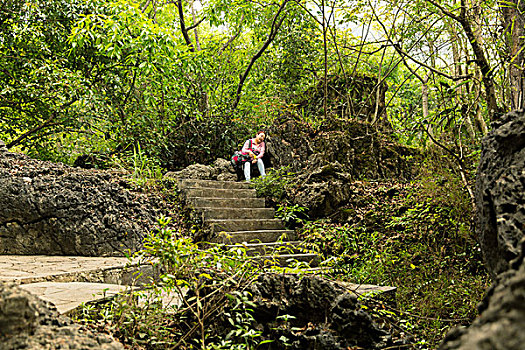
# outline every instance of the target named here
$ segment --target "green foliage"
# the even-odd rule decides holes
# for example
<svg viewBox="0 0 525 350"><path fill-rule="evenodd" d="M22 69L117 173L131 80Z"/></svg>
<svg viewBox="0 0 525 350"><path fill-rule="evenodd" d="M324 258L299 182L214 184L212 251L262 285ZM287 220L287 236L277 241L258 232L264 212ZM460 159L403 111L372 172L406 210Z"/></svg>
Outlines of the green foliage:
<svg viewBox="0 0 525 350"><path fill-rule="evenodd" d="M139 144L133 147L132 153L122 156L118 158L114 158L108 162L107 166L117 166L122 169L126 170L130 170L129 180L132 185L137 188L145 188L149 185L153 185L155 181L162 178L162 170L159 165L158 159L149 156L144 152Z"/></svg>
<svg viewBox="0 0 525 350"><path fill-rule="evenodd" d="M277 169L269 169L265 178L260 177L253 180L252 183L255 188L258 197L265 197L275 203L280 202L284 200L288 191L294 186L294 173L290 172L288 167L285 167Z"/></svg>
<svg viewBox="0 0 525 350"><path fill-rule="evenodd" d="M146 288L123 295L99 307L87 305L75 316L77 320L92 327L109 331L129 346L142 347L149 349L184 348L215 349L252 349L271 341L262 338L262 332L254 328L253 309L254 305L249 294L245 289L259 274L261 267L252 258L247 256L245 248L241 245L230 248L220 245L199 246L177 232L167 228L170 222L170 218L161 218L159 232L151 232L145 239L144 250L138 253L136 257L153 264L165 272L159 280Z"/></svg>
<svg viewBox="0 0 525 350"><path fill-rule="evenodd" d="M442 168L432 170L432 177L424 175L408 187L397 189L397 194L387 200L383 197L388 189L380 186L371 194L367 206L361 210L353 211L354 218L360 218L353 223L337 224L324 221L311 222L303 227L301 236L310 242L311 248L324 254L325 263L336 268L340 277L354 283L388 285L397 287L397 301L399 310L394 310L397 316L389 315L388 319L410 333L415 335L417 340L432 348L436 346L451 326L468 324L476 316L474 308L488 286L488 277L483 267L479 245L474 241L471 231L471 205L459 177ZM371 309L378 311L376 305L371 303Z"/></svg>
<svg viewBox="0 0 525 350"><path fill-rule="evenodd" d="M306 216L306 212L308 208L297 205L279 204L276 211L275 216L281 219L287 227L295 226L295 224L300 224L304 222Z"/></svg>

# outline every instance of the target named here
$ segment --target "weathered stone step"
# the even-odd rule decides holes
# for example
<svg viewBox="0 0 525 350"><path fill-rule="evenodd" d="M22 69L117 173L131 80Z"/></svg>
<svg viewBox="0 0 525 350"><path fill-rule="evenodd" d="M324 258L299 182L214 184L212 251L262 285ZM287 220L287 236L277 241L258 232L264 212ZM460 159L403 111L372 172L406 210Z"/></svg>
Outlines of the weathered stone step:
<svg viewBox="0 0 525 350"><path fill-rule="evenodd" d="M284 254L261 256L257 259L260 260L262 264L267 265L274 265L274 263L281 266L287 266L291 265L294 261L300 262L304 262L308 263L312 268L318 265L320 261L319 255L312 253L304 253L302 254Z"/></svg>
<svg viewBox="0 0 525 350"><path fill-rule="evenodd" d="M275 212L273 208L198 208L202 213L204 219L259 219L273 219Z"/></svg>
<svg viewBox="0 0 525 350"><path fill-rule="evenodd" d="M254 242L274 242L280 239L284 234L287 240L291 240L295 239L295 234L293 230L254 230L252 231L228 232L221 232L211 241L216 243L231 244L247 242L247 243Z"/></svg>
<svg viewBox="0 0 525 350"><path fill-rule="evenodd" d="M242 231L265 230L283 230L284 226L281 220L277 219L211 219L206 221L206 224L210 227L211 231L217 233L222 231L231 232Z"/></svg>
<svg viewBox="0 0 525 350"><path fill-rule="evenodd" d="M197 197L220 198L230 199L249 198L256 198L256 191L253 189L228 189L206 188L185 188L184 191L188 197Z"/></svg>
<svg viewBox="0 0 525 350"><path fill-rule="evenodd" d="M196 197L188 197L187 200L194 208L198 209L208 207L221 207L244 208L265 208L265 202L264 198L241 198L233 200L231 199L216 198Z"/></svg>
<svg viewBox="0 0 525 350"><path fill-rule="evenodd" d="M285 242L277 242L255 243L249 243L239 244L228 246L232 248L236 247L241 246L245 248L248 255L256 255L285 254L298 254L305 253L307 249L304 246L304 242L300 241L287 241Z"/></svg>
<svg viewBox="0 0 525 350"><path fill-rule="evenodd" d="M22 284L50 281L61 282L68 282L72 281L117 284L136 284L149 283L158 273L151 264L137 261L130 262L128 258L122 257L91 257L69 256L48 256L38 255L34 256L20 255L0 255L0 280ZM138 272L142 275L137 279Z"/></svg>
<svg viewBox="0 0 525 350"><path fill-rule="evenodd" d="M246 189L250 188L250 184L246 182L221 181L209 180L185 179L181 179L179 182L179 188L198 187L210 188L231 189Z"/></svg>
<svg viewBox="0 0 525 350"><path fill-rule="evenodd" d="M129 291L131 287L124 285L101 283L75 282L40 282L21 285L22 288L44 300L50 302L55 305L59 313L66 314L78 308L81 304L105 299L113 297L117 294Z"/></svg>

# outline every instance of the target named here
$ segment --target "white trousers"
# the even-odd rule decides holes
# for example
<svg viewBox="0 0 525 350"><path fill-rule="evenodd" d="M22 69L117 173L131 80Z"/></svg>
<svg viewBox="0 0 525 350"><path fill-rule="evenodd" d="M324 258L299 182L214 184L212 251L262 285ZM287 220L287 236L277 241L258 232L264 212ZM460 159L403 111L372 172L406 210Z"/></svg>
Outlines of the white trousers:
<svg viewBox="0 0 525 350"><path fill-rule="evenodd" d="M249 182L251 178L251 161L247 161L244 165L244 173L246 181L248 181ZM263 163L262 159L258 158L257 160L257 164L259 172L262 178L266 176L265 171L264 163Z"/></svg>

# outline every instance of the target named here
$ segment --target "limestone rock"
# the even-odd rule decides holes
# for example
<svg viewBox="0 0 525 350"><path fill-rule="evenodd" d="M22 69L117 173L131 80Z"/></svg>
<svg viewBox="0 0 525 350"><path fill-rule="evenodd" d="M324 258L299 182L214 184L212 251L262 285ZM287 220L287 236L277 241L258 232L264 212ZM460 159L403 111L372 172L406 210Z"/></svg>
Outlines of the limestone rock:
<svg viewBox="0 0 525 350"><path fill-rule="evenodd" d="M81 255L88 256L121 255L128 249L135 251L141 247L144 234L155 228L157 217L166 210L166 205L160 197L130 191L130 185L119 176L107 171L89 170L74 168L59 164L34 160L22 154L5 152L0 154L0 253L5 254Z"/></svg>
<svg viewBox="0 0 525 350"><path fill-rule="evenodd" d="M237 181L237 175L232 173L226 172L225 173L221 173L217 176L217 180L220 181Z"/></svg>
<svg viewBox="0 0 525 350"><path fill-rule="evenodd" d="M295 186L287 196L288 201L309 208L308 216L313 219L330 216L351 199L351 182L360 179L382 179L386 178L409 179L414 175L415 171L406 158L419 155L416 150L400 145L390 139L388 135L381 135L369 124L354 120L345 121L339 120L330 120L317 131L307 124L292 117L283 117L268 129L267 151L275 168L287 167L296 174Z"/></svg>
<svg viewBox="0 0 525 350"><path fill-rule="evenodd" d="M201 164L193 164L179 171L174 172L170 172L164 175L165 178L180 179L193 179L210 180L214 179L215 172L213 168L209 166Z"/></svg>
<svg viewBox="0 0 525 350"><path fill-rule="evenodd" d="M0 350L35 349L92 349L115 350L125 349L122 345L107 335L101 334L95 334L73 323L69 318L59 315L52 305L44 303L36 297L12 284L7 284L0 282Z"/></svg>
<svg viewBox="0 0 525 350"><path fill-rule="evenodd" d="M525 343L525 306L523 299L525 295L525 266L523 254L515 260L511 269L498 277L480 306L480 315L469 328L456 329L447 335L439 350L468 350L472 349L487 350L522 350ZM521 252L525 247L525 239L521 245Z"/></svg>
<svg viewBox="0 0 525 350"><path fill-rule="evenodd" d="M418 155L417 150L398 144L387 135L380 134L369 124L354 120L327 120L324 125L317 129L291 116L284 116L279 119L268 129L266 147L273 167L278 168L289 166L290 170L295 172L318 168L328 164L338 163L344 166L344 170L354 178L365 178L372 179L393 177L408 179L413 176L414 170L405 158L407 156L413 157Z"/></svg>
<svg viewBox="0 0 525 350"><path fill-rule="evenodd" d="M440 350L466 350L470 349L491 350L520 350L524 348L525 340L525 302L525 182L525 114L523 110L506 114L494 127L494 129L483 141L483 149L477 175L476 187L477 215L477 231L487 267L494 278L494 283L479 307L480 315L469 328L457 329L448 334Z"/></svg>
<svg viewBox="0 0 525 350"><path fill-rule="evenodd" d="M217 158L213 164L215 171L218 175L223 174L233 174L236 172L235 171L230 161L222 158Z"/></svg>
<svg viewBox="0 0 525 350"><path fill-rule="evenodd" d="M349 200L351 193L350 189L351 183L351 177L337 161L333 164L327 164L318 168L314 168L310 173L303 173L297 176L297 184L299 184L293 197L294 203L307 208L309 217L313 218L318 217L325 217L335 212L338 208Z"/></svg>
<svg viewBox="0 0 525 350"><path fill-rule="evenodd" d="M362 310L355 295L336 283L314 276L299 276L291 274L262 274L250 289L255 303L254 312L255 321L264 329L263 334L273 339L278 339L283 336L289 339L290 346L285 346L277 342L272 344L272 348L279 349L344 349L358 347L366 349L378 349L388 345L392 345L390 335L375 324L370 316ZM284 323L276 317L280 315L290 315L295 317Z"/></svg>
<svg viewBox="0 0 525 350"><path fill-rule="evenodd" d="M164 175L164 179L196 179L207 180L230 181L234 181L239 180L234 168L228 160L221 158L217 158L212 165L194 164L187 167L179 171L173 172L169 172Z"/></svg>
<svg viewBox="0 0 525 350"><path fill-rule="evenodd" d="M5 142L4 143L1 139L0 141L0 152L6 152L7 150L7 148Z"/></svg>
<svg viewBox="0 0 525 350"><path fill-rule="evenodd" d="M476 186L476 199L478 212L477 227L477 232L484 256L486 265L492 277L508 269L508 263L519 255L520 249L519 242L525 233L525 111L519 111L506 114L498 123L495 128L483 141L482 145L483 149L477 175Z"/></svg>

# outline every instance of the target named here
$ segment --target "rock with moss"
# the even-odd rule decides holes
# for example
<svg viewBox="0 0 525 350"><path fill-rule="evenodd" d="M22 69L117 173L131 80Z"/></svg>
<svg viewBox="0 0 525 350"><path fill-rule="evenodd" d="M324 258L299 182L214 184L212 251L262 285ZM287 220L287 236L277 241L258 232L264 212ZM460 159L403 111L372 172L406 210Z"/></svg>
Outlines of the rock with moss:
<svg viewBox="0 0 525 350"><path fill-rule="evenodd" d="M290 274L262 274L250 288L254 303L254 317L265 338L277 340L272 345L272 349L347 349L352 348L379 349L394 345L392 338L386 330L380 328L363 309L357 299L357 295L349 291L339 284L316 276L301 276Z"/></svg>
<svg viewBox="0 0 525 350"><path fill-rule="evenodd" d="M388 135L382 134L368 123L356 120L343 121L331 119L318 129L289 116L282 118L268 129L267 148L273 168L286 168L296 174L293 188L288 194L288 200L294 203L309 208L309 217L314 218L330 216L337 212L339 208L350 200L352 194L351 187L352 181L363 179L385 179L394 178L407 181L416 174L412 159L419 156L418 151L397 143Z"/></svg>
<svg viewBox="0 0 525 350"><path fill-rule="evenodd" d="M235 170L229 161L222 158L217 158L212 165L197 164L193 164L181 170L177 171L169 172L164 175L164 179L189 179L210 180L229 181L233 181L236 179Z"/></svg>

